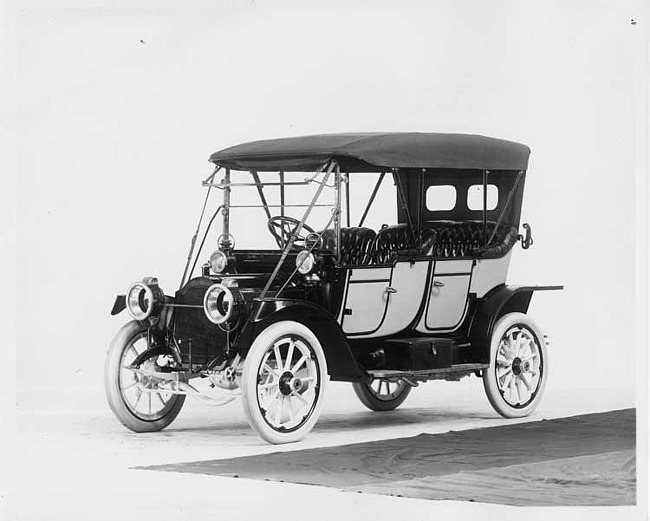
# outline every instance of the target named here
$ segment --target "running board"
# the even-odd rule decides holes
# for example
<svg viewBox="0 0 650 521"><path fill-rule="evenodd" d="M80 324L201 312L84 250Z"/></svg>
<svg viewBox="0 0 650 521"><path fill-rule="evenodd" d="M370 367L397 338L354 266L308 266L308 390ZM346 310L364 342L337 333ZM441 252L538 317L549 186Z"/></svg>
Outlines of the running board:
<svg viewBox="0 0 650 521"><path fill-rule="evenodd" d="M446 368L429 369L413 371L391 370L380 369L366 371L374 378L379 378L391 380L398 380L403 379L407 380L423 381L435 379L448 379L455 380L468 375L488 368L490 364L457 364Z"/></svg>

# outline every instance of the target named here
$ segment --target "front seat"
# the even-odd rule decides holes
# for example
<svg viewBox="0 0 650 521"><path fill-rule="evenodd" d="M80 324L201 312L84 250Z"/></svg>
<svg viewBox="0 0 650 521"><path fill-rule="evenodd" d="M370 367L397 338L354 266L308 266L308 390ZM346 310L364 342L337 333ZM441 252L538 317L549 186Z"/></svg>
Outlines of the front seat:
<svg viewBox="0 0 650 521"><path fill-rule="evenodd" d="M365 265L370 263L371 259L370 255L371 251L371 247L375 239L376 235L375 231L369 228L361 227L350 227L348 228L341 228L341 264L348 265ZM335 251L335 230L329 229L323 233L323 243L322 250L327 251Z"/></svg>

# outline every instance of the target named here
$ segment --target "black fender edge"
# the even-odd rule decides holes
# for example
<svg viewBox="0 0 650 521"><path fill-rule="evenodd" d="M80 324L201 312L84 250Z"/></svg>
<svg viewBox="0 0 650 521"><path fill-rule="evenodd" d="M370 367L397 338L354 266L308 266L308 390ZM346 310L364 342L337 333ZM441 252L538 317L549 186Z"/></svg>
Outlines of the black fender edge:
<svg viewBox="0 0 650 521"><path fill-rule="evenodd" d="M303 324L313 332L321 343L327 363L328 371L331 380L352 382L369 381L370 377L358 364L352 353L348 342L340 326L333 316L324 308L308 301L288 299L264 299L255 301L251 317L244 326L236 342L236 349L240 354L245 355L255 339L262 331L273 323L285 320L292 320Z"/></svg>
<svg viewBox="0 0 650 521"><path fill-rule="evenodd" d="M126 309L126 295L117 295L111 311L111 315L114 316L120 313L125 309Z"/></svg>
<svg viewBox="0 0 650 521"><path fill-rule="evenodd" d="M560 285L552 286L511 286L501 285L488 292L479 305L470 325L469 339L473 349L480 353L480 362L485 363L490 363L490 341L494 327L499 318L508 313L515 312L527 313L533 293L537 291L548 291L563 290L564 286Z"/></svg>

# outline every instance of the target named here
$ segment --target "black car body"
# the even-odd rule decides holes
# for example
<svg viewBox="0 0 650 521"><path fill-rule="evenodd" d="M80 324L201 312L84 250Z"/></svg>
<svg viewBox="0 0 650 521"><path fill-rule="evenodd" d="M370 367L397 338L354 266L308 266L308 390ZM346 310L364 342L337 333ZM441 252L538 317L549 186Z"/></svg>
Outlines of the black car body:
<svg viewBox="0 0 650 521"><path fill-rule="evenodd" d="M482 376L490 403L505 417L528 415L538 404L546 379L546 338L526 314L534 291L561 289L561 286L507 286L506 275L516 243L526 249L533 243L529 224L519 233L521 211L529 152L525 145L481 136L453 134L388 133L323 135L252 142L222 150L209 158L217 167L203 185L223 195L222 203L208 220L202 213L179 290L166 296L152 277L132 285L125 295L116 297L113 314L127 308L134 319L114 340L107 359L106 387L110 405L123 424L136 431L161 429L174 419L186 394L199 394L189 380L206 377L230 399L240 392L249 423L262 438L273 443L293 442L308 433L318 417L327 380L351 381L360 400L374 411L396 408L419 382L435 379L455 380L473 374ZM238 249L231 233L231 211L237 207L236 189L254 186L278 249ZM375 229L363 225L380 187L390 181L394 184L397 221ZM360 220L352 225L350 213L351 181L358 175L377 178ZM209 259L203 250L211 225L219 218L223 230ZM286 190L294 186L313 186L315 191L309 202L287 199ZM325 208L326 224L310 228L310 217L316 208ZM149 412L141 410L142 395L149 401ZM162 406L152 413L152 395ZM270 190L279 197L279 204L272 204ZM201 223L208 223L199 242ZM288 215L300 208L300 218ZM130 384L135 395L123 390ZM142 347L133 348L136 336Z"/></svg>

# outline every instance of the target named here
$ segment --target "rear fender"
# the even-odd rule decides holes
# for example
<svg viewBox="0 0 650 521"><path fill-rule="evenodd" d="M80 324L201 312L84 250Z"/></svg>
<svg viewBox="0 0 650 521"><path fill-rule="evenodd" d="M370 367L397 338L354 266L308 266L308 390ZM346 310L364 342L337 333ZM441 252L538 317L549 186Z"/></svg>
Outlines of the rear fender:
<svg viewBox="0 0 650 521"><path fill-rule="evenodd" d="M472 348L479 354L481 363L490 363L490 340L497 321L506 314L514 312L527 313L533 293L537 291L562 290L564 286L507 286L503 285L494 289L486 295L477 310L470 325L469 338Z"/></svg>
<svg viewBox="0 0 650 521"><path fill-rule="evenodd" d="M255 302L249 321L245 324L236 342L237 351L244 357L254 340L265 328L278 321L289 320L295 321L305 325L314 333L322 345L328 368L328 372L332 380L353 382L366 381L370 378L358 365L352 353L346 338L340 326L332 315L324 308L315 304L301 300L281 299L267 299Z"/></svg>

